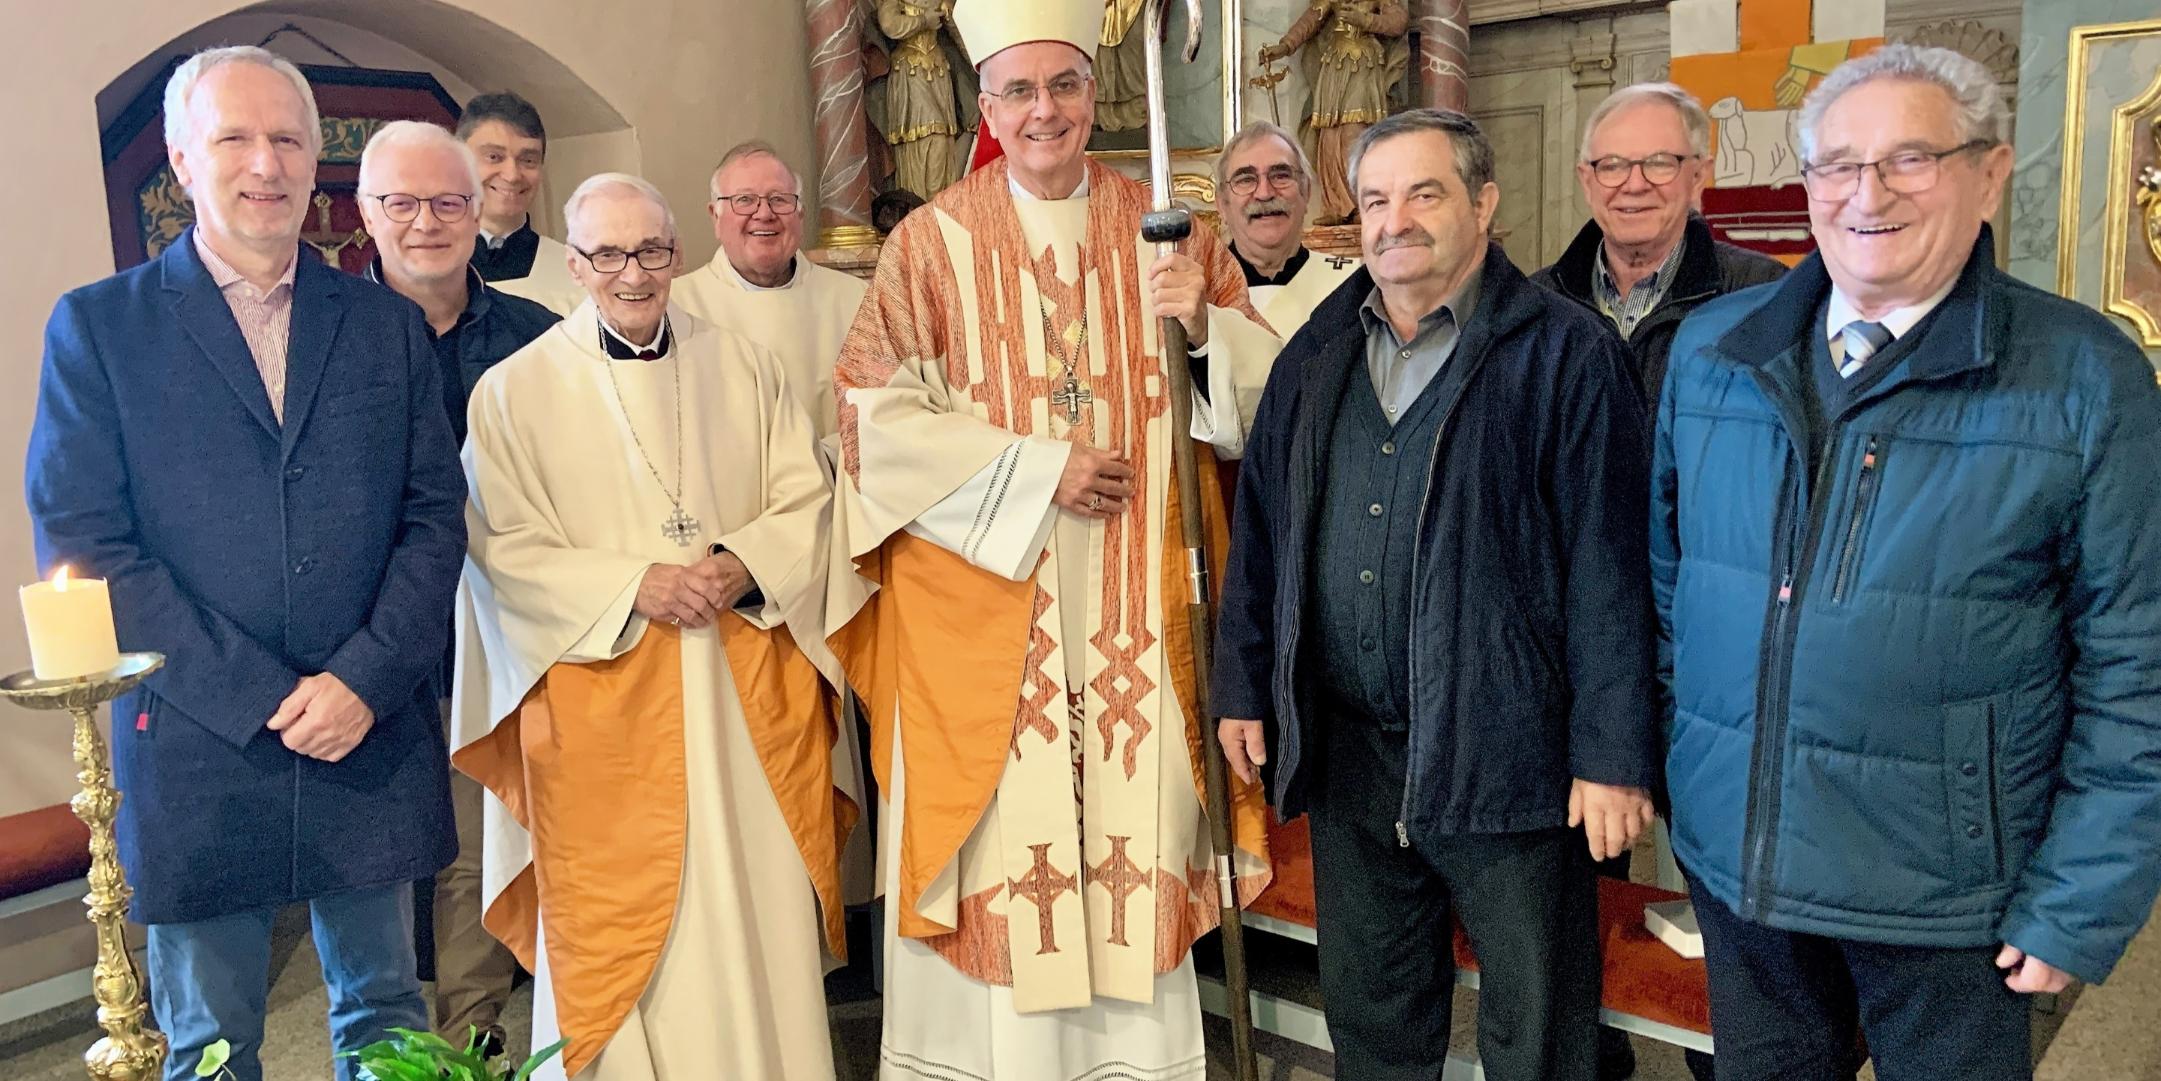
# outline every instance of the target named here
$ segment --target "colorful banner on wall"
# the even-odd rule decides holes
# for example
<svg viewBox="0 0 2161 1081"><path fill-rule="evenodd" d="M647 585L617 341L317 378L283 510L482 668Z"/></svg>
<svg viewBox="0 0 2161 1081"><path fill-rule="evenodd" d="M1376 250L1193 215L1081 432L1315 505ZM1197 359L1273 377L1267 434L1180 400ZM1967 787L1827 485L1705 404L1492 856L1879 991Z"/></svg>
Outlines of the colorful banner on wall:
<svg viewBox="0 0 2161 1081"><path fill-rule="evenodd" d="M1838 64L1877 49L1884 39L1878 37L1674 57L1670 78L1704 103L1712 119L1712 178L1703 198L1704 214L1719 239L1781 259L1791 266L1815 248L1809 232L1806 195L1800 183L1801 162L1797 135L1799 108L1807 93Z"/></svg>

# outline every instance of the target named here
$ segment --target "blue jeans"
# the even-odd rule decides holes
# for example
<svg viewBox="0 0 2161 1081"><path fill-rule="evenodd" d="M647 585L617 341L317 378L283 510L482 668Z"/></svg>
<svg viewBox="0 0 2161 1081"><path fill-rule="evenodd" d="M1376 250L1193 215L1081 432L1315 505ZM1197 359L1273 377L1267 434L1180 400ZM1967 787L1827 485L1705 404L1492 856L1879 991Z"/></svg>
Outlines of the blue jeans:
<svg viewBox="0 0 2161 1081"><path fill-rule="evenodd" d="M229 1067L238 1081L263 1081L257 1053L263 1041L273 923L279 909L272 906L189 923L148 926L149 979L155 1016L172 1044L165 1068L165 1081L191 1081L204 1048L222 1037L232 1045ZM426 1031L429 1026L414 954L412 884L402 883L323 896L310 902L313 934L329 996L329 1024L334 1052L352 1051L387 1036L391 1026ZM351 1059L337 1059L337 1081L358 1081L358 1068Z"/></svg>

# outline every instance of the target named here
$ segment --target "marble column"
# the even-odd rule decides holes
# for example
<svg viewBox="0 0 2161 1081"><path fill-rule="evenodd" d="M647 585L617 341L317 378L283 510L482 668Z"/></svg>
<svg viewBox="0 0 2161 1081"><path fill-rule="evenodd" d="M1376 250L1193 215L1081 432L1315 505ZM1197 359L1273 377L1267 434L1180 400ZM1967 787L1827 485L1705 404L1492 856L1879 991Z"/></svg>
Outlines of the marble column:
<svg viewBox="0 0 2161 1081"><path fill-rule="evenodd" d="M814 135L818 157L819 247L832 248L864 247L875 244L878 237L870 225L871 186L865 109L862 37L854 0L806 0L811 85L814 99Z"/></svg>
<svg viewBox="0 0 2161 1081"><path fill-rule="evenodd" d="M1464 111L1468 111L1468 0L1411 0L1412 28L1419 36L1420 54L1415 58L1412 76L1416 81L1412 100L1420 105Z"/></svg>

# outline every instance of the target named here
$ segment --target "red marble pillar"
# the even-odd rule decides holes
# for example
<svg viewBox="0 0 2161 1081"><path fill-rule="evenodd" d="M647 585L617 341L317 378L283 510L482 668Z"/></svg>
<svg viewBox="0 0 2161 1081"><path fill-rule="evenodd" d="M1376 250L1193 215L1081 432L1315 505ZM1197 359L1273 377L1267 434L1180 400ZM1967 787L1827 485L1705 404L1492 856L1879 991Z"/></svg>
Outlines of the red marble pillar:
<svg viewBox="0 0 2161 1081"><path fill-rule="evenodd" d="M1412 29L1419 34L1420 50L1414 61L1413 77L1416 81L1412 98L1418 105L1468 111L1468 0L1411 0Z"/></svg>
<svg viewBox="0 0 2161 1081"><path fill-rule="evenodd" d="M817 242L821 247L863 247L877 242L870 225L871 181L867 171L869 157L865 113L862 37L854 0L805 0L814 115L820 231Z"/></svg>

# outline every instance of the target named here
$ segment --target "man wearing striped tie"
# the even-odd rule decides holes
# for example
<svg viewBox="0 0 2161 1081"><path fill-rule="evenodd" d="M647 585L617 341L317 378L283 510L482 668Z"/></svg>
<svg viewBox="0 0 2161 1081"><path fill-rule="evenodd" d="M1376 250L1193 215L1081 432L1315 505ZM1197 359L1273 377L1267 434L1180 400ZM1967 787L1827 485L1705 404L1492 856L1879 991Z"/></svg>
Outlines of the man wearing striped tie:
<svg viewBox="0 0 2161 1081"><path fill-rule="evenodd" d="M1818 1081L1851 1075L1847 1057L1863 1036L1881 1081L2031 1079L2028 994L2106 978L2161 889L2161 530L2146 527L2161 483L2161 393L2146 357L2105 317L1998 272L1987 227L2013 163L2004 98L1982 65L1946 49L1892 45L1834 70L1806 100L1798 122L1816 254L1778 283L1706 303L1679 330L1656 423L1650 543L1668 712L1666 768L1674 849L1688 875L1706 945L1718 1077Z"/></svg>

